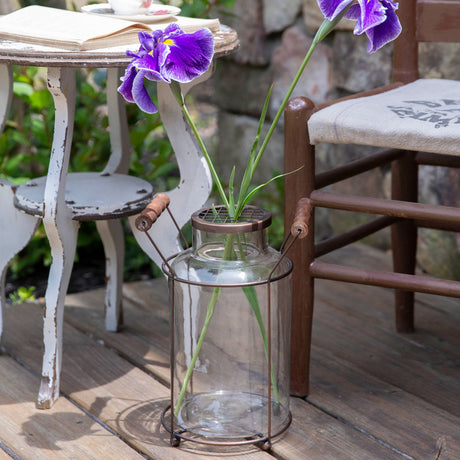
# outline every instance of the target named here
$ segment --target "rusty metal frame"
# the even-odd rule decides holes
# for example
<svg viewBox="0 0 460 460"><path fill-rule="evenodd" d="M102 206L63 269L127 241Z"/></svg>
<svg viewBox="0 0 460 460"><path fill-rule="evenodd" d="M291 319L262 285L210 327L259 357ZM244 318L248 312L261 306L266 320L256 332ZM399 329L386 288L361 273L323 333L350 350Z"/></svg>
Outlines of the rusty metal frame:
<svg viewBox="0 0 460 460"><path fill-rule="evenodd" d="M175 336L174 332L175 314L175 283L179 282L183 284L215 288L229 288L267 285L267 338L268 344L267 357L267 381L271 382L272 361L271 357L272 345L271 318L271 284L287 277L292 273L293 267L286 255L300 235L300 231L293 234L287 234L281 248L281 256L265 280L245 283L225 284L195 282L177 277L172 268L170 262L176 258L178 253L166 258L150 236L148 231L164 210L167 210L171 218L182 236L176 220L169 209L169 198L163 194L158 194L136 220L136 227L145 233L151 243L163 261L162 269L169 281L170 301L170 402L161 413L161 422L163 426L170 434L170 443L172 447L179 447L181 440L215 446L241 446L254 444L266 451L270 451L272 444L272 439L281 435L288 429L292 422L292 415L289 409L287 413L287 419L285 423L276 433L272 433L272 412L271 408L272 392L271 383L268 384L267 397L267 434L262 433L238 440L211 440L202 435L194 434L189 435L186 429L175 430L175 424L173 407L175 402L174 391L175 369ZM224 207L220 206L211 210L207 209L198 211L191 216L192 225L201 230L213 233L228 233L239 234L244 232L261 230L268 227L271 222L271 212L252 206L245 207L240 223L229 222L229 218ZM288 260L290 264L288 269L282 274L274 276L277 269L284 260ZM233 227L232 232L227 229ZM169 411L169 420L167 416Z"/></svg>

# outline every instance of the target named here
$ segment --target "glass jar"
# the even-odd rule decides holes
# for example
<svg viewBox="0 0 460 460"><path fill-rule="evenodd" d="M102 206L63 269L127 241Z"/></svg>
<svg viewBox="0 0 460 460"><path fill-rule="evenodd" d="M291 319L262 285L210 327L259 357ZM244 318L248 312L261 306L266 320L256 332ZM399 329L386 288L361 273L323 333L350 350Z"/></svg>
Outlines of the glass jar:
<svg viewBox="0 0 460 460"><path fill-rule="evenodd" d="M289 407L289 375L291 279L292 264L288 258L268 246L267 229L271 222L271 213L248 205L237 222L232 224L224 207L202 210L192 215L193 247L176 256L171 265L170 284L173 326L172 347L172 378L171 415L175 433L185 439L210 438L216 442L234 443L265 442L288 428L291 418Z"/></svg>

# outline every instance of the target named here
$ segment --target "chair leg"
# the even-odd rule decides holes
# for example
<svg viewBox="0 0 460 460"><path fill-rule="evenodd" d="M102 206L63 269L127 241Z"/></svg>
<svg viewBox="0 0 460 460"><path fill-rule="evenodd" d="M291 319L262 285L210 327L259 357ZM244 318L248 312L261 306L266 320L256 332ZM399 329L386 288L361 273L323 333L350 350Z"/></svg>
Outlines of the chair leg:
<svg viewBox="0 0 460 460"><path fill-rule="evenodd" d="M415 274L417 242L417 228L413 220L405 220L392 225L392 232L393 266L395 272L410 274ZM403 200L416 202L418 199L418 167L414 160L415 152L408 152L405 156L399 160L393 162L392 167L392 198L396 200ZM396 330L399 332L414 332L414 291L395 290L395 314Z"/></svg>
<svg viewBox="0 0 460 460"><path fill-rule="evenodd" d="M106 330L114 332L118 331L123 322L122 300L123 266L125 249L123 228L120 219L106 220L96 221L96 225L104 247L106 262L106 284L105 307L105 318Z"/></svg>
<svg viewBox="0 0 460 460"><path fill-rule="evenodd" d="M293 262L292 287L291 354L291 395L304 397L309 394L309 371L314 295L314 281L310 274L309 268L314 256L314 220L312 216L309 236L297 241L295 246L288 255ZM285 172L291 172L303 166L301 170L285 176L285 233L289 232L293 221L297 202L300 198L309 196L314 187L315 165L314 148L310 145L308 140L307 121L314 106L312 102L305 98L294 98L288 105L285 115L285 149L284 168Z"/></svg>

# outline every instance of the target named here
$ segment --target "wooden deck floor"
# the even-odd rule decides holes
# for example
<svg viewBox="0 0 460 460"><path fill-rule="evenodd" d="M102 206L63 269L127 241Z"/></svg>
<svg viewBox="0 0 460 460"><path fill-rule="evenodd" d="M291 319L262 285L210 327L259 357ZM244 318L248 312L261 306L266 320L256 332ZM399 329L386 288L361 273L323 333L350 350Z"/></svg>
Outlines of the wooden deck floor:
<svg viewBox="0 0 460 460"><path fill-rule="evenodd" d="M50 411L40 411L35 408L42 354L42 303L10 306L7 310L3 352L0 358L0 459L123 459L150 458L158 460L217 458L248 460L357 459L460 459L460 311L458 300L420 295L417 304L417 332L410 335L396 335L393 325L392 292L388 290L318 281L316 293L311 394L306 400L292 398L293 423L287 433L275 443L270 454L253 447L237 450L207 449L191 443L182 443L179 449L169 447L169 437L160 425L159 416L169 394L167 289L164 281L152 280L124 285L125 328L121 333L106 333L103 324L103 289L67 296L65 318L62 396ZM341 256L356 263L380 267L389 263L386 255L360 247Z"/></svg>

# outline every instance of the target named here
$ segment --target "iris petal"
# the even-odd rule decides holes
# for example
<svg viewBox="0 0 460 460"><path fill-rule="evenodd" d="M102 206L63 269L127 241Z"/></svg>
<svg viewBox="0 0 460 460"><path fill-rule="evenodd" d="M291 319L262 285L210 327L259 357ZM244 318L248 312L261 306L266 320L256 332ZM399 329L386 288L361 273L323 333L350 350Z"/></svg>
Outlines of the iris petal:
<svg viewBox="0 0 460 460"><path fill-rule="evenodd" d="M356 25L354 29L354 34L359 35L363 33L367 35L369 40L367 50L368 53L372 53L396 38L401 31L401 26L395 11L398 7L398 4L390 0L360 0L356 3L352 4L354 0L318 0L319 7L324 15L328 20L332 20L349 6L349 8L344 17L357 21Z"/></svg>
<svg viewBox="0 0 460 460"><path fill-rule="evenodd" d="M373 53L396 38L400 33L402 29L399 20L395 11L390 4L386 12L386 21L366 32L369 39L367 50L368 53ZM393 3L382 0L383 5Z"/></svg>
<svg viewBox="0 0 460 460"><path fill-rule="evenodd" d="M174 45L162 45L170 47L169 52L164 62L163 74L169 78L182 83L188 82L202 74L208 69L212 59L213 53L213 40L212 33L207 29L202 29L192 34L183 34L177 35L172 38Z"/></svg>
<svg viewBox="0 0 460 460"><path fill-rule="evenodd" d="M323 14L328 20L332 20L338 15L347 7L354 1L352 0L318 0L318 4Z"/></svg>
<svg viewBox="0 0 460 460"><path fill-rule="evenodd" d="M133 81L135 76L137 72L135 68L131 62L127 69L123 78L122 77L122 82L118 89L118 90L122 95L127 102L134 102L132 94Z"/></svg>
<svg viewBox="0 0 460 460"><path fill-rule="evenodd" d="M159 110L157 108L151 99L144 85L145 71L138 71L133 81L133 89L132 93L134 101L139 107L143 111L147 113L155 113Z"/></svg>
<svg viewBox="0 0 460 460"><path fill-rule="evenodd" d="M134 102L144 111L150 113L157 112L157 108L151 99L144 85L144 79L171 83L171 79L182 83L189 82L206 71L211 63L214 51L213 46L213 34L207 29L202 29L192 34L185 34L177 24L170 24L164 31L156 30L151 33L143 32L139 33L140 48L137 52L128 51L127 53L132 59L126 71L118 90L128 102Z"/></svg>

